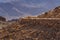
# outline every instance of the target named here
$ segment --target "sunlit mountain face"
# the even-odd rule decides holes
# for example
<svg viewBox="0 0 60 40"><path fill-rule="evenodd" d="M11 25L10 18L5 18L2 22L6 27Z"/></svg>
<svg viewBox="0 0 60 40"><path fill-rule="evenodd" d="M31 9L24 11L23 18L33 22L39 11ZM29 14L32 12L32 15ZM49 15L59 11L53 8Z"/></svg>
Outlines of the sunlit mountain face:
<svg viewBox="0 0 60 40"><path fill-rule="evenodd" d="M0 0L0 16L6 17L8 19L13 19L14 18L15 19L21 17L32 15L34 16L35 15L41 14L43 12L49 11L51 9L55 8L56 6L60 6L60 0Z"/></svg>

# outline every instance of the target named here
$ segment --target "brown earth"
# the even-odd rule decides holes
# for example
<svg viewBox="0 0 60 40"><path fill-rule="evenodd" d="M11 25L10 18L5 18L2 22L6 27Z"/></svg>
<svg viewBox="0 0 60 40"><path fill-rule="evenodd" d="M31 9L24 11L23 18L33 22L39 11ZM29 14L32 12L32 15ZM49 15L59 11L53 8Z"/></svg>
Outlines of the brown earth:
<svg viewBox="0 0 60 40"><path fill-rule="evenodd" d="M60 40L60 20L50 20L44 19L46 20L40 19L22 19L18 21L17 22L12 24L7 27L4 28L0 30L0 40Z"/></svg>

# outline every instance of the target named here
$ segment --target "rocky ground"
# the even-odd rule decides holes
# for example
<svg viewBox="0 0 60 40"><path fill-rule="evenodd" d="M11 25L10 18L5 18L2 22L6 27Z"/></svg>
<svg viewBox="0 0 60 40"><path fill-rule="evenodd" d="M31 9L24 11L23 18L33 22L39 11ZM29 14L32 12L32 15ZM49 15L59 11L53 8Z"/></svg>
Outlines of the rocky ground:
<svg viewBox="0 0 60 40"><path fill-rule="evenodd" d="M60 20L51 20L47 19L49 20L45 19L46 20L40 19L21 19L17 21L18 22L13 23L10 25L9 25L6 27L0 30L0 40L60 40Z"/></svg>

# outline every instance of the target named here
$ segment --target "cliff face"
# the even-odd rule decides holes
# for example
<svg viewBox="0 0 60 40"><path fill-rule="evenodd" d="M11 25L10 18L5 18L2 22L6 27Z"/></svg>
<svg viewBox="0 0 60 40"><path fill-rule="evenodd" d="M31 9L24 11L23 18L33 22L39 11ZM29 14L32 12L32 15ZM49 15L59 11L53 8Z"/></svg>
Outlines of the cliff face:
<svg viewBox="0 0 60 40"><path fill-rule="evenodd" d="M17 21L10 24L6 27L4 27L1 29L0 30L0 40L60 40L60 19L54 20L56 19L51 20L53 19L47 19L48 18L48 17L46 17L47 16L49 15L47 15L44 17L43 15L46 15L44 14L41 16L43 17L39 18L41 17L35 17L31 18L33 17L22 18L18 20ZM54 10L51 14L54 12L55 12ZM54 17L56 16L51 15ZM43 18L42 20L41 18ZM45 20L44 18L46 18ZM56 8L55 7L55 9L56 9ZM58 13L59 15L59 12ZM49 12L49 14L50 14L50 13ZM54 15L55 15L55 14L54 13ZM49 18L50 16L52 18L50 15Z"/></svg>

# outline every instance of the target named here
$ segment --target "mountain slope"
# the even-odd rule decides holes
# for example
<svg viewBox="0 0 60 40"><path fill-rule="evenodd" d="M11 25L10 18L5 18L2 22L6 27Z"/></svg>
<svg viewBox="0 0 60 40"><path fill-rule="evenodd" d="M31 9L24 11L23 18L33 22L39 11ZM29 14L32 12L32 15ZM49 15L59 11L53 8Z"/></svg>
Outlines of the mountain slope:
<svg viewBox="0 0 60 40"><path fill-rule="evenodd" d="M54 9L44 13L44 14L37 16L40 18L60 18L60 6L59 6Z"/></svg>

